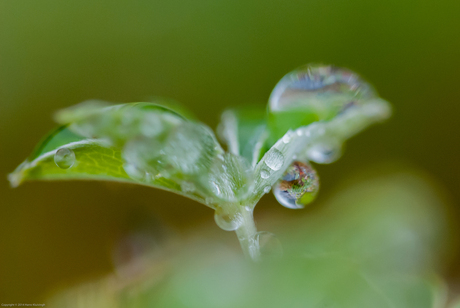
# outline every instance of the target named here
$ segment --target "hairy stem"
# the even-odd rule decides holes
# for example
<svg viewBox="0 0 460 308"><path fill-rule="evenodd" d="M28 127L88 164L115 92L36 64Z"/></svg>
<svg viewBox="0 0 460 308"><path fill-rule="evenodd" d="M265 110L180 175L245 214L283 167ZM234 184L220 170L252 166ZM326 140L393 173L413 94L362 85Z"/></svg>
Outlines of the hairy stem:
<svg viewBox="0 0 460 308"><path fill-rule="evenodd" d="M243 251L246 257L256 261L259 259L260 254L259 250L259 246L255 238L257 231L254 221L252 207L246 206L241 206L240 211L242 215L243 221L241 226L235 231L240 242Z"/></svg>

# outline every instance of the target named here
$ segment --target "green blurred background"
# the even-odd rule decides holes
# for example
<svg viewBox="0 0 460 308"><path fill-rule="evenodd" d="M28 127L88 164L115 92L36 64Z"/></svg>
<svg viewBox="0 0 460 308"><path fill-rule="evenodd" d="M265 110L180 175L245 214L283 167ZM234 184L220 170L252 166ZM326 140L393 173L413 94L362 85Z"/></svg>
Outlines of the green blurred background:
<svg viewBox="0 0 460 308"><path fill-rule="evenodd" d="M422 170L436 185L451 208L451 217L458 222L460 194L460 120L459 88L460 54L460 2L456 0L442 1L375 1L353 0L262 1L156 0L110 1L0 0L0 150L0 288L0 302L34 302L58 286L99 276L112 270L110 247L124 234L154 220L165 233L182 236L201 224L212 224L212 210L176 195L143 187L84 182L28 183L16 189L9 188L6 175L27 157L41 137L54 127L51 116L55 110L92 98L118 102L144 101L156 96L172 98L186 105L205 123L215 128L221 111L228 106L252 103L265 104L273 87L282 76L296 67L309 62L331 63L353 69L372 81L382 97L393 103L394 115L389 122L372 128L348 142L344 156L335 164L318 167L322 182L319 203L341 183L346 183L351 175L383 163L396 169L408 167ZM298 214L278 205L272 196L266 196L255 209L262 222L267 211L273 216ZM215 236L236 243L234 236L215 227ZM460 271L451 264L445 275L454 282Z"/></svg>

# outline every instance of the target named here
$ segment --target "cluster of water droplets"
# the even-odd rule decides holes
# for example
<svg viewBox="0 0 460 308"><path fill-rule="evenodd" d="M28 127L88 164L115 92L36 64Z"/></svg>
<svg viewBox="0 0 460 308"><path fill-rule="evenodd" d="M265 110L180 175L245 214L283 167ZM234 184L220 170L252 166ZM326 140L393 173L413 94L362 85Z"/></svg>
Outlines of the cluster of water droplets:
<svg viewBox="0 0 460 308"><path fill-rule="evenodd" d="M308 204L313 201L317 194L319 189L319 179L316 170L308 163L298 161L294 161L284 173L281 179L274 186L273 192L278 202L282 205L288 208L295 209L303 208Z"/></svg>

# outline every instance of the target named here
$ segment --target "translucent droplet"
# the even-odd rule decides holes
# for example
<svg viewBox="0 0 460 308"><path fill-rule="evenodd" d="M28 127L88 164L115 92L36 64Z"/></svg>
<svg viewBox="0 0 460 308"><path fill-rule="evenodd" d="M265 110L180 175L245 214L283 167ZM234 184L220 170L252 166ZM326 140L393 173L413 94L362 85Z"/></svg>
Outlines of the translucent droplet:
<svg viewBox="0 0 460 308"><path fill-rule="evenodd" d="M261 261L278 258L283 255L283 251L281 243L277 237L272 233L265 231L260 231L262 232L257 232L254 238L254 243L258 246L259 250L259 260Z"/></svg>
<svg viewBox="0 0 460 308"><path fill-rule="evenodd" d="M242 225L243 219L242 215L238 212L232 215L226 213L220 209L217 209L215 212L214 218L217 225L222 229L226 231L233 231L237 229Z"/></svg>
<svg viewBox="0 0 460 308"><path fill-rule="evenodd" d="M56 152L54 156L54 161L59 168L63 169L67 169L71 168L74 164L76 160L75 154L71 149L65 148L61 148L56 151Z"/></svg>
<svg viewBox="0 0 460 308"><path fill-rule="evenodd" d="M290 142L291 138L290 134L286 134L282 137L282 141L286 144Z"/></svg>
<svg viewBox="0 0 460 308"><path fill-rule="evenodd" d="M269 178L270 173L268 173L270 172L264 169L262 169L260 173L261 178L265 179Z"/></svg>
<svg viewBox="0 0 460 308"><path fill-rule="evenodd" d="M288 208L295 209L304 208L309 203L313 201L316 196L319 189L319 179L317 173L310 164L297 161L294 161L285 172L282 177L274 187L273 191L276 198L280 204Z"/></svg>
<svg viewBox="0 0 460 308"><path fill-rule="evenodd" d="M311 161L322 164L328 164L333 162L339 159L342 153L342 148L341 143L337 140L326 140L313 144L307 151L307 158Z"/></svg>
<svg viewBox="0 0 460 308"><path fill-rule="evenodd" d="M271 188L270 186L266 186L264 189L264 193L266 194L270 192Z"/></svg>
<svg viewBox="0 0 460 308"><path fill-rule="evenodd" d="M268 156L265 159L265 164L271 169L275 171L279 170L282 166L284 162L284 156L278 149L274 148L265 154Z"/></svg>
<svg viewBox="0 0 460 308"><path fill-rule="evenodd" d="M301 67L289 73L281 79L273 91L270 97L270 110L274 112L286 110L299 109L307 109L320 115L320 119L329 117L329 108L324 108L326 104L333 109L335 114L355 103L359 100L371 98L377 96L372 87L358 75L350 70L329 65L317 65L313 64Z"/></svg>

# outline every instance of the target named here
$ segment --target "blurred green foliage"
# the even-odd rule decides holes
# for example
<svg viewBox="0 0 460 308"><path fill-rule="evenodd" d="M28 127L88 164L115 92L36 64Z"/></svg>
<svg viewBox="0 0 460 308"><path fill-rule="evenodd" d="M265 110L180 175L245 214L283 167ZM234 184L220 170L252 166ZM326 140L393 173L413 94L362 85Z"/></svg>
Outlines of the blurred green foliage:
<svg viewBox="0 0 460 308"><path fill-rule="evenodd" d="M446 307L446 285L434 275L433 269L441 266L447 252L445 244L449 242L447 216L441 201L423 175L407 171L359 180L353 185L345 185L315 212L309 215L301 214L295 219L273 219L285 249L284 258L256 264L252 264L241 258L238 252L209 238L210 230L203 230L198 241L191 239L180 244L175 252L168 254L166 249L159 248L156 255L146 262L140 256L127 264L119 264L125 271L98 281L76 287L56 295L50 301L51 307L256 307L348 307L353 308L382 307L427 308ZM134 271L136 263L142 267Z"/></svg>

